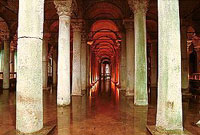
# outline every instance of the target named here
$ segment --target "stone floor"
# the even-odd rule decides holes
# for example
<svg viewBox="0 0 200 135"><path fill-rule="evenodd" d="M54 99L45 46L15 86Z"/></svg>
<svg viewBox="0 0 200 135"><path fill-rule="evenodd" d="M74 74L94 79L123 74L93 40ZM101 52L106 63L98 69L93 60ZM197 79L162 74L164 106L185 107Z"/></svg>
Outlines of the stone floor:
<svg viewBox="0 0 200 135"><path fill-rule="evenodd" d="M67 107L56 107L56 90L52 89L49 91L44 91L44 125L57 125L55 135L149 135L149 134L146 128L146 124L151 125L155 125L156 107L156 99L154 95L150 99L150 105L147 107L140 107L134 106L132 100L134 99L129 97L129 98L124 96L124 92L120 92L113 84L108 81L102 81L101 83L97 83L87 94L83 92L83 96L81 97L78 96L72 97L72 104ZM11 130L15 129L15 108L15 92L11 90L9 91L4 90L0 95L0 135L3 135ZM189 131L195 135L200 135L200 128L193 124L200 119L199 109L200 105L198 102L191 101L183 102L184 112L184 127Z"/></svg>

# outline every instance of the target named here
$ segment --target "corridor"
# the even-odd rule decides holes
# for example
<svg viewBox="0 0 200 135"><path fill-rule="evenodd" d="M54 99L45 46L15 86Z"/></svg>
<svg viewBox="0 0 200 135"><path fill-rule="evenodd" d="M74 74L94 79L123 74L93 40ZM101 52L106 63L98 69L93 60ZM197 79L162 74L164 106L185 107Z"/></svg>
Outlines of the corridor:
<svg viewBox="0 0 200 135"><path fill-rule="evenodd" d="M83 93L82 92L83 96L72 96L72 100L71 105L64 107L56 107L56 90L52 89L49 91L44 91L44 125L57 125L54 131L53 135L150 135L146 129L146 125L155 125L156 108L155 97L151 98L151 102L148 107L142 107L134 106L132 97L127 97L123 91L119 91L117 87L115 87L114 83L109 80L101 80L101 82L97 82L90 90L88 93ZM15 128L15 91L8 91L4 90L0 97L0 135L13 135L13 131ZM200 104L189 101L183 102L184 118L184 127L189 131L195 135L200 135L200 129L192 124L198 120L199 116L198 111L200 107Z"/></svg>

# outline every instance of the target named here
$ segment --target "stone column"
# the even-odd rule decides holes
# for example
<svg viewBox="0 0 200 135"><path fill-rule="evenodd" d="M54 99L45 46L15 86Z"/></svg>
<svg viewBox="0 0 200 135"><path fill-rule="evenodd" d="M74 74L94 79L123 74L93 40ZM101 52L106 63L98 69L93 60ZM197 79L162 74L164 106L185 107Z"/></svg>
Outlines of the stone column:
<svg viewBox="0 0 200 135"><path fill-rule="evenodd" d="M59 30L58 49L58 76L57 95L57 104L61 106L69 105L70 103L70 20L72 0L67 0L65 1L56 1L54 2L56 9L57 7L57 12L59 16Z"/></svg>
<svg viewBox="0 0 200 135"><path fill-rule="evenodd" d="M73 60L72 77L72 95L81 95L81 64L80 66L81 62L81 34L82 20L74 20L72 24L73 32Z"/></svg>
<svg viewBox="0 0 200 135"><path fill-rule="evenodd" d="M18 50L17 59L17 79L16 102L16 129L21 132L26 133L30 133L38 131L43 128L43 102L42 79L42 46L43 34L44 12L44 0L37 0L31 1L23 0L19 0L19 9L18 32L18 46L17 52Z"/></svg>
<svg viewBox="0 0 200 135"><path fill-rule="evenodd" d="M57 58L58 60L57 53L58 55L57 48L57 47L55 47L53 54L53 86L56 86L57 84L57 60L58 62Z"/></svg>
<svg viewBox="0 0 200 135"><path fill-rule="evenodd" d="M10 43L7 37L4 41L4 61L3 76L3 89L9 89L10 87Z"/></svg>
<svg viewBox="0 0 200 135"><path fill-rule="evenodd" d="M43 71L43 89L47 89L48 85L48 39L46 38L44 38L43 41L42 56Z"/></svg>
<svg viewBox="0 0 200 135"><path fill-rule="evenodd" d="M135 54L135 50L134 37L134 32L133 28L134 24L133 25L133 20L124 20L124 24L126 29L126 79L127 77L126 82L126 95L129 96L133 96L134 94L134 75L135 63L135 59L134 61L135 57L134 58Z"/></svg>
<svg viewBox="0 0 200 135"><path fill-rule="evenodd" d="M189 61L188 56L189 58L187 51L187 27L185 26L181 26L181 68L182 84L181 82L182 86L182 89L184 93L187 92L189 92L189 88L188 90L189 84Z"/></svg>
<svg viewBox="0 0 200 135"><path fill-rule="evenodd" d="M146 0L129 0L129 4L134 13L134 19L135 37L135 78L134 97L134 104L139 105L148 105L147 83L147 53L146 48L147 44L146 37L146 16L148 1Z"/></svg>
<svg viewBox="0 0 200 135"><path fill-rule="evenodd" d="M151 56L151 88L157 88L157 75L158 61L158 48L157 41L153 41L152 43Z"/></svg>
<svg viewBox="0 0 200 135"><path fill-rule="evenodd" d="M87 59L87 88L91 87L90 86L90 47L91 46L87 45L87 51L86 55Z"/></svg>
<svg viewBox="0 0 200 135"><path fill-rule="evenodd" d="M120 78L119 76L120 82L120 88L121 86L120 90L126 90L126 40L125 33L122 33L121 49L121 50L120 54L121 52L120 59Z"/></svg>
<svg viewBox="0 0 200 135"><path fill-rule="evenodd" d="M182 121L182 105L181 82L181 58L180 31L179 0L158 0L158 14L159 19L158 23L159 33L159 63L158 86L158 102L157 109L156 124L157 128L165 131L168 130L174 130L181 131L183 130Z"/></svg>
<svg viewBox="0 0 200 135"><path fill-rule="evenodd" d="M87 50L87 46L86 37L86 33L84 32L82 33L81 48L81 90L86 90L87 88L87 75L86 68L87 62L86 58L87 59L86 57L88 56L86 56L87 52L86 54Z"/></svg>
<svg viewBox="0 0 200 135"><path fill-rule="evenodd" d="M12 49L10 51L10 72L13 73L14 73L15 60L14 57L15 51L16 50ZM14 74L9 75L12 77L10 78L14 78Z"/></svg>

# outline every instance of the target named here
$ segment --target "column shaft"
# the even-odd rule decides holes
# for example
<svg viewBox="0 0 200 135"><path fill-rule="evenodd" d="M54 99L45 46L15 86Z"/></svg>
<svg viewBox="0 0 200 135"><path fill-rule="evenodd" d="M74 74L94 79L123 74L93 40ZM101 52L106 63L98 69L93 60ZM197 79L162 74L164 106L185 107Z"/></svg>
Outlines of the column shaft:
<svg viewBox="0 0 200 135"><path fill-rule="evenodd" d="M135 60L134 62L135 57L133 56L135 56L135 52L134 35L133 25L133 21L129 21L131 22L127 22L127 24L125 24L126 30L126 69L127 67L126 75L127 79L126 80L126 95L129 96L133 96L134 94L134 78Z"/></svg>
<svg viewBox="0 0 200 135"><path fill-rule="evenodd" d="M134 19L135 37L135 85L134 90L135 88L134 95L134 104L139 105L148 105L147 83L147 56L146 45L147 47L146 40L146 12L145 1L140 1L136 0L134 14Z"/></svg>
<svg viewBox="0 0 200 135"><path fill-rule="evenodd" d="M57 89L58 87L57 94L57 104L60 105L69 105L70 103L70 16L62 15L60 16L59 17L59 34L58 51L58 84Z"/></svg>
<svg viewBox="0 0 200 135"><path fill-rule="evenodd" d="M53 86L56 86L57 84L57 57L58 59L57 54L57 48L56 48L53 54Z"/></svg>
<svg viewBox="0 0 200 135"><path fill-rule="evenodd" d="M188 86L189 88L189 80L188 76L189 72L189 63L188 56L189 58L187 51L187 28L186 26L182 26L181 29L181 63L182 71L181 69L182 81L182 89L184 92L188 92L189 91Z"/></svg>
<svg viewBox="0 0 200 135"><path fill-rule="evenodd" d="M73 31L73 60L72 77L72 95L81 95L81 64L80 66L81 62L81 34L80 23L72 23Z"/></svg>
<svg viewBox="0 0 200 135"><path fill-rule="evenodd" d="M86 66L87 70L87 89L90 85L90 47L91 46L87 45L87 51L86 55L87 59L87 68Z"/></svg>
<svg viewBox="0 0 200 135"><path fill-rule="evenodd" d="M37 0L31 1L23 0L19 0L19 9L18 32L18 40L17 69L17 81L16 104L16 129L22 132L26 133L30 133L38 131L43 128L43 103L42 80L42 44L43 34L44 12L44 0Z"/></svg>
<svg viewBox="0 0 200 135"><path fill-rule="evenodd" d="M85 34L86 33L82 33L82 37L81 50L81 90L86 90L87 88L87 74L86 70L88 69L86 69L87 65L86 67L87 63L87 58L86 54L87 50L87 43L85 37L86 39Z"/></svg>
<svg viewBox="0 0 200 135"><path fill-rule="evenodd" d="M120 84L121 90L126 90L126 38L124 32L122 35L121 49L120 62Z"/></svg>
<svg viewBox="0 0 200 135"><path fill-rule="evenodd" d="M8 40L5 40L4 43L4 61L3 76L3 89L9 89L10 85L10 45Z"/></svg>
<svg viewBox="0 0 200 135"><path fill-rule="evenodd" d="M44 89L48 87L48 43L47 39L44 39L43 41L42 56L43 71L43 87Z"/></svg>
<svg viewBox="0 0 200 135"><path fill-rule="evenodd" d="M159 63L158 86L158 96L157 115L156 126L161 129L168 130L183 130L182 121L182 105L181 82L181 60L180 35L179 4L179 0L158 0L158 14L159 19L158 23L159 33Z"/></svg>
<svg viewBox="0 0 200 135"><path fill-rule="evenodd" d="M14 73L15 62L14 55L14 50L11 50L10 55L10 72L13 73ZM9 75L11 76L12 79L14 76L14 74Z"/></svg>
<svg viewBox="0 0 200 135"><path fill-rule="evenodd" d="M157 87L157 72L158 64L157 66L158 60L158 53L157 48L158 50L157 42L153 42L155 43L152 43L151 56L151 87L153 88Z"/></svg>

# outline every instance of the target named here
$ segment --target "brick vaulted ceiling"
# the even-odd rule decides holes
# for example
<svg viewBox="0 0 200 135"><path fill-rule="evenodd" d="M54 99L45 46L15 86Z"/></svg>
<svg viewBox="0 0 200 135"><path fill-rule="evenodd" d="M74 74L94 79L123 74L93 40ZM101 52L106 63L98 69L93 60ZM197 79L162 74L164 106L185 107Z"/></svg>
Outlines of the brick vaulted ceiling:
<svg viewBox="0 0 200 135"><path fill-rule="evenodd" d="M122 24L122 20L126 18L134 18L133 14L129 8L127 0L74 0L76 6L73 11L72 18L82 18L86 20L87 31L95 31L91 29L99 26L104 22L108 24L111 28L110 35L111 35L112 31L119 31L119 33L125 29ZM192 26L197 34L200 34L200 0L180 0L180 11L181 19L184 19L184 22L188 22L187 25ZM17 27L18 10L18 6L19 0L0 0L0 18L1 16L0 22L5 21L8 26L9 31L12 39L16 35ZM54 5L53 0L45 0L45 16L44 33L50 33L53 40L57 39L58 27L58 16ZM157 0L150 0L149 5L149 9L147 13L147 29L148 35L147 37L151 40L157 40L157 23L158 19L157 14ZM111 27L111 20L114 23ZM103 38L112 38L107 36L106 36ZM105 21L99 21L103 19ZM100 27L105 27L104 25ZM120 37L120 33L119 35L118 39ZM97 37L101 35L97 35ZM96 24L96 26L93 25Z"/></svg>

